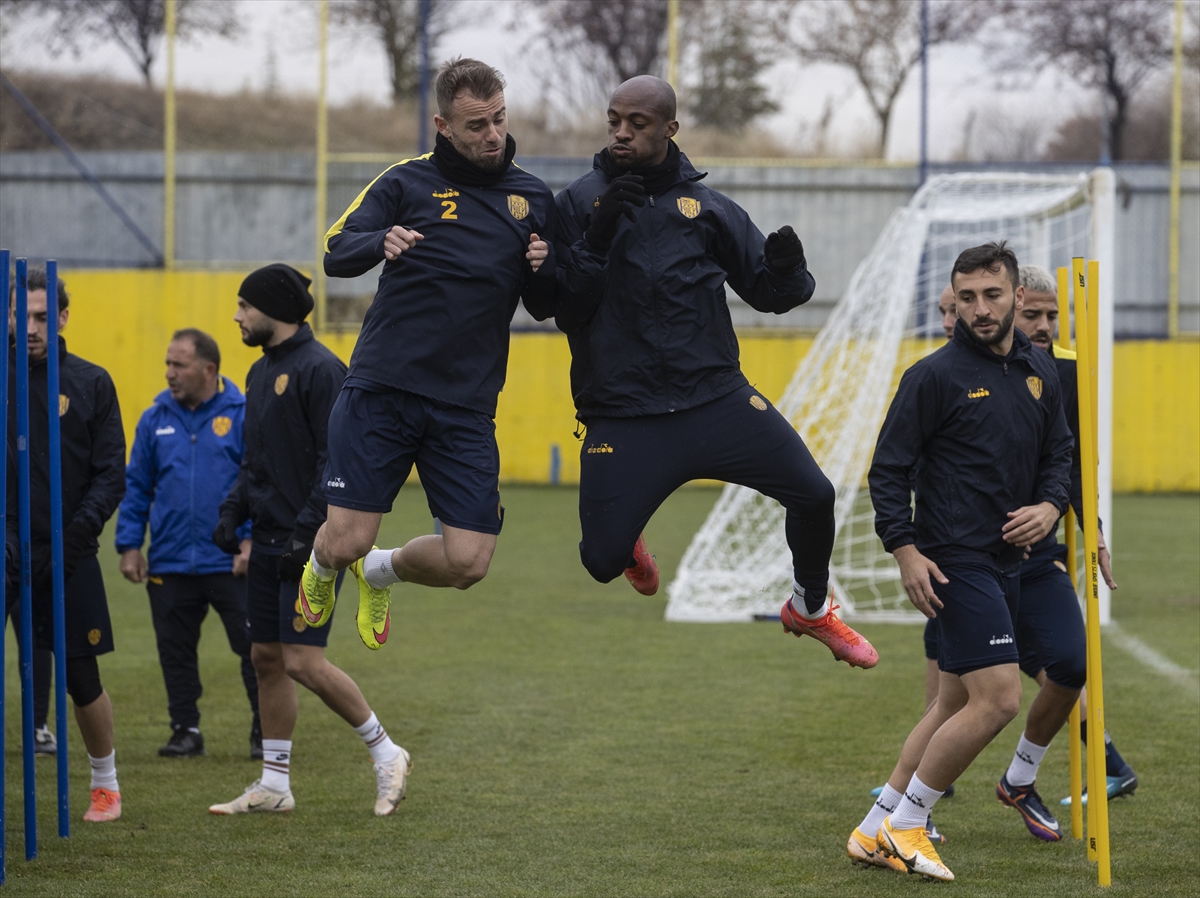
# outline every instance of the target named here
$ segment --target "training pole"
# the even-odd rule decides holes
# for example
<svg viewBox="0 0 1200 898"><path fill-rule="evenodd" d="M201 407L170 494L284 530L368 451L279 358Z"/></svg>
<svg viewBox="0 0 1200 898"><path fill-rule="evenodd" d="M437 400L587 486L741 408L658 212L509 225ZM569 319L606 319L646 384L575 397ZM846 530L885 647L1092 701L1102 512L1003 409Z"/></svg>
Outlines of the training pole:
<svg viewBox="0 0 1200 898"><path fill-rule="evenodd" d="M52 591L55 701L57 732L64 738L67 731L65 644L65 618L62 495L61 470L60 416L64 413L60 388L60 361L58 341L58 315L59 305L57 264L54 259L46 262L47 368L47 407L51 558L52 564ZM67 739L60 737L57 754L58 820L59 837L66 838L70 835L68 789Z"/></svg>
<svg viewBox="0 0 1200 898"><path fill-rule="evenodd" d="M31 526L28 386L29 382L28 347L27 259L18 259L16 265L15 324L18 486L19 540L21 572L20 603L19 662L22 699L22 725L24 792L25 851L27 861L37 857L36 806L32 665Z"/></svg>
<svg viewBox="0 0 1200 898"><path fill-rule="evenodd" d="M7 534L7 451L8 397L9 393L7 348L9 340L9 315L0 315L0 345L4 348L5 356L0 371L0 394L3 398L0 408L0 445L4 448L0 454L0 533ZM0 632L0 886L6 882L6 846L7 826L6 803L6 743L5 664L6 633ZM10 254L8 250L0 250L0 293L8 306L10 282L9 276ZM6 590L9 576L7 553L5 552L3 584Z"/></svg>
<svg viewBox="0 0 1200 898"><path fill-rule="evenodd" d="M1073 838L1079 839L1083 837L1082 778L1082 744L1080 722L1081 714L1078 700L1071 710L1068 721L1069 737L1069 757L1071 812L1071 829ZM1070 274L1067 268L1061 266L1057 271L1059 322L1058 344L1065 350L1071 349ZM1077 591L1078 583L1076 529L1076 516L1073 508L1069 506L1064 517L1065 544L1067 551L1067 569L1073 590Z"/></svg>

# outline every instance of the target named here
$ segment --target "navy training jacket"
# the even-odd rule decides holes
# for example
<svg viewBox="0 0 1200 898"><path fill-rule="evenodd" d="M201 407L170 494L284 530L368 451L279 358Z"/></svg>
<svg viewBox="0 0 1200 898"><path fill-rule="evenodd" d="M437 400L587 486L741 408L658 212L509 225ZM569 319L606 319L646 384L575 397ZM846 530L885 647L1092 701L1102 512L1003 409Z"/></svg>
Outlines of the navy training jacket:
<svg viewBox="0 0 1200 898"><path fill-rule="evenodd" d="M583 237L595 208L615 172L606 171L606 153L596 154L593 170L557 194L559 282L556 323L568 336L572 352L571 387L579 417L629 417L667 413L698 406L725 396L747 384L739 363L739 348L727 304L725 283L758 312L784 313L808 301L816 283L804 265L785 277L771 273L765 265L763 235L737 203L701 183L702 177L682 153L675 183L636 210L635 222L623 218L609 252L596 251Z"/></svg>
<svg viewBox="0 0 1200 898"><path fill-rule="evenodd" d="M429 154L397 163L382 173L364 189L326 236L325 273L332 277L356 277L384 261L383 242L390 228L397 225L418 231L425 239L383 266L374 300L367 311L351 360L347 385L380 391L401 390L495 416L498 394L505 382L509 345L509 327L520 298L534 319L544 320L553 313L555 266L552 255L535 274L525 257L532 232L554 246L555 229L552 193L542 180L512 164L501 180L491 186L466 186L449 181Z"/></svg>
<svg viewBox="0 0 1200 898"><path fill-rule="evenodd" d="M118 511L115 545L118 552L142 548L148 521L150 530L149 574L204 575L231 571L232 558L213 543L211 534L219 519L219 506L234 483L242 459L245 398L229 378L221 376L216 394L192 411L173 398L169 390L163 390L139 419L126 472L126 493ZM249 538L249 527L244 525L241 537Z"/></svg>
<svg viewBox="0 0 1200 898"><path fill-rule="evenodd" d="M1011 352L1003 358L973 339L960 320L951 341L906 370L880 432L868 477L877 533L889 553L909 543L938 564L958 562L992 563L1005 573L1019 568L1024 549L1004 543L1001 532L1010 510L1047 501L1063 512L1067 508L1074 441L1064 416L1062 391L1054 360L1015 328ZM909 490L915 473L915 518Z"/></svg>

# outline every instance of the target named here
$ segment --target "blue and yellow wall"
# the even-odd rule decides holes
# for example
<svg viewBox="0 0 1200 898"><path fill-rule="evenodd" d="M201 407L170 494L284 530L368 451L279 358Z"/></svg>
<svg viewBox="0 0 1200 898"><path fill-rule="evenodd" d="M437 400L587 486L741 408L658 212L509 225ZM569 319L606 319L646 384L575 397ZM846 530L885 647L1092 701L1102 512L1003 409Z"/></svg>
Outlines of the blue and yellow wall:
<svg viewBox="0 0 1200 898"><path fill-rule="evenodd" d="M164 352L173 331L194 325L214 336L222 347L222 372L240 385L260 350L244 346L233 320L237 290L246 272L127 270L76 270L64 277L72 300L66 336L70 350L106 368L116 381L129 442L140 413L164 386ZM1114 354L1114 490L1122 492L1200 491L1200 342L1134 341L1116 343ZM554 445L558 447L561 482L577 482L579 468L574 416L568 381L570 355L565 338L556 333L513 335L507 383L499 403L497 430L502 462L501 475L504 482L549 483ZM777 398L784 390L798 363L811 346L812 337L767 331L741 333L742 366L749 379L768 397ZM352 332L323 334L321 340L347 361L357 334Z"/></svg>

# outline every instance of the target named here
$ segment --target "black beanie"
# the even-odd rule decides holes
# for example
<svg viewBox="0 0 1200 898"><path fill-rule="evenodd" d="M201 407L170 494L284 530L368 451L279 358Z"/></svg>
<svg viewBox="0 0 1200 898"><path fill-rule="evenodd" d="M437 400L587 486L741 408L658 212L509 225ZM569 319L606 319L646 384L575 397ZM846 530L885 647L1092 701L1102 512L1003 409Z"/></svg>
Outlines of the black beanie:
<svg viewBox="0 0 1200 898"><path fill-rule="evenodd" d="M275 263L254 271L245 278L239 290L240 297L266 315L281 322L292 324L301 323L313 308L315 302L307 290L312 281L287 264Z"/></svg>

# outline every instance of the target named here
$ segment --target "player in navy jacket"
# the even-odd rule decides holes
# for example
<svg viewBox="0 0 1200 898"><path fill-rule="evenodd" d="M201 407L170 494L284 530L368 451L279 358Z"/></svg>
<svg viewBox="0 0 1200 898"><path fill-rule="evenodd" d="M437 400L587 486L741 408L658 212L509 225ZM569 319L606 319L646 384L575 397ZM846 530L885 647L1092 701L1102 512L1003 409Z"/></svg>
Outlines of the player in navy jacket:
<svg viewBox="0 0 1200 898"><path fill-rule="evenodd" d="M579 420L588 428L580 454L581 561L594 578L607 583L623 573L642 594L653 594L658 588L658 570L641 534L654 512L673 491L692 479L718 479L745 485L779 501L786 510L785 533L793 556L794 590L780 613L786 631L816 637L840 659L861 667L873 667L878 655L865 639L841 622L828 598L828 567L834 539L834 490L791 425L748 383L739 366L738 347L727 304L726 282L757 311L783 313L809 300L815 288L798 236L787 226L765 238L742 208L707 185L671 139L677 131L675 91L663 79L641 75L619 86L608 104L608 147L596 156L593 169L558 194L560 291L555 322L568 335L572 353L571 384Z"/></svg>
<svg viewBox="0 0 1200 898"><path fill-rule="evenodd" d="M219 374L220 350L213 337L190 327L175 333L165 355L168 387L140 417L126 473L127 491L118 512L116 543L122 574L133 583L146 583L167 696L172 737L158 752L165 757L187 757L205 754L198 704L202 692L197 653L203 620L211 606L221 618L232 651L241 658L241 672L253 716L250 736L252 757L261 758L261 732L258 714L258 686L250 655L245 578L250 552L249 525L241 528L241 552L232 559L213 542L211 534L219 519L219 506L236 479L243 454L244 397L233 382ZM148 522L150 531L148 559L141 552Z"/></svg>
<svg viewBox="0 0 1200 898"><path fill-rule="evenodd" d="M323 484L330 511L300 585L300 607L310 626L323 626L333 608L335 572L351 566L359 585L358 631L365 645L376 650L388 639L390 585L400 581L465 589L485 576L502 523L494 417L507 366L510 321L520 299L538 320L551 316L556 288L552 246L555 216L551 192L544 183L512 163L516 142L508 135L503 79L496 70L476 60L458 59L444 64L437 78L436 147L431 154L396 164L368 185L326 236L325 271L332 276L358 276L383 261L378 288L352 356L348 377L329 420L329 458ZM397 549L372 549L380 523L415 463L433 514L441 523L441 534L420 537Z"/></svg>

